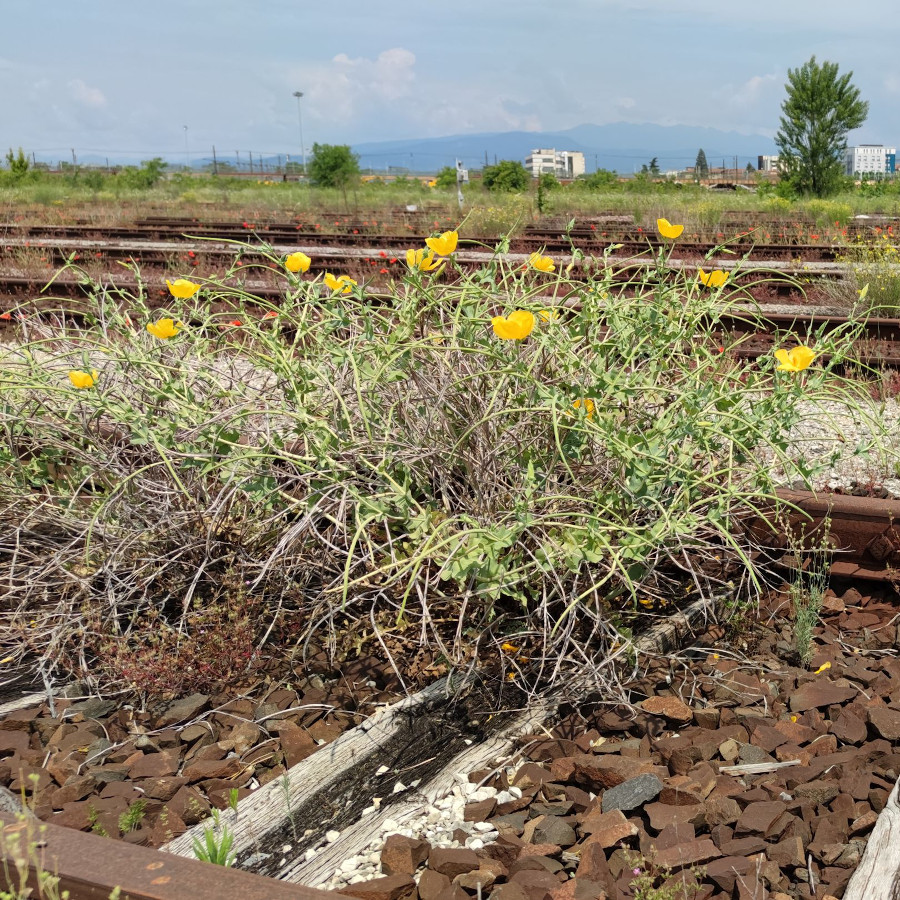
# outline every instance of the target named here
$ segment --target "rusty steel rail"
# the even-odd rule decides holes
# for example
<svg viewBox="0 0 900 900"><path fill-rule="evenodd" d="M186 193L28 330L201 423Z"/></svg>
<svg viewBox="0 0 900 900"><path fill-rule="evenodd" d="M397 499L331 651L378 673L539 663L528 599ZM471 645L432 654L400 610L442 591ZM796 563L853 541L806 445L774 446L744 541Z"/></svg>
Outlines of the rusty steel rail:
<svg viewBox="0 0 900 900"><path fill-rule="evenodd" d="M795 508L787 511L787 518L791 528L799 531L804 527L806 534L820 527L825 520L829 520L829 542L835 550L830 569L832 576L888 582L900 585L900 500L839 495L823 492L817 493L784 489L778 491L779 499ZM765 543L766 522L758 521L750 526ZM771 540L772 534L770 529L767 537Z"/></svg>
<svg viewBox="0 0 900 900"><path fill-rule="evenodd" d="M36 896L47 896L37 893L38 872L46 872L59 878L59 890L69 892L70 900L108 900L117 887L121 900L335 900L333 893L255 875L239 870L202 862L27 818L21 820L0 811L0 855L7 870L15 877L17 860L23 860L29 871L29 883ZM7 886L0 877L0 891L15 888L17 884Z"/></svg>

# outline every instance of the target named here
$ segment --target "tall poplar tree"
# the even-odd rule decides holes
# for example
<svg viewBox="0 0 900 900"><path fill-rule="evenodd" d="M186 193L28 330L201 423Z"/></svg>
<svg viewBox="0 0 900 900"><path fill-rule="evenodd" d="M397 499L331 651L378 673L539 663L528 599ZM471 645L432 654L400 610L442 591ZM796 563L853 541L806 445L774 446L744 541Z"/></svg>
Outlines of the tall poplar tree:
<svg viewBox="0 0 900 900"><path fill-rule="evenodd" d="M867 117L869 103L860 99L859 90L851 84L852 71L839 76L837 63L825 61L819 65L814 56L799 68L788 70L787 95L781 107L780 129L775 138L782 175L799 194L822 197L835 192L840 188L847 132L863 125Z"/></svg>
<svg viewBox="0 0 900 900"><path fill-rule="evenodd" d="M700 148L697 155L695 165L695 174L700 178L708 177L709 169L707 158L704 150Z"/></svg>

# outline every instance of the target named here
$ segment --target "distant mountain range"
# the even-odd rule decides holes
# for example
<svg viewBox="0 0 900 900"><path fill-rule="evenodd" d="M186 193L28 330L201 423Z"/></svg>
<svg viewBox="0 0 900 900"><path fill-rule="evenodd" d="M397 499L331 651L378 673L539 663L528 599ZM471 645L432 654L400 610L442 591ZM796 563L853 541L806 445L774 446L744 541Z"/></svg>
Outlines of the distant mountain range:
<svg viewBox="0 0 900 900"><path fill-rule="evenodd" d="M584 152L587 172L602 168L625 173L637 171L656 156L661 170L680 169L694 164L699 149L703 148L710 166L723 165L733 168L735 155L741 168L749 161L756 165L758 156L777 153L773 140L762 134L747 134L704 127L615 123L606 125L585 124L557 132L511 132L453 135L435 138L360 143L353 146L364 168L387 170L393 167L421 171L435 171L460 159L470 168L477 168L500 159L524 160L532 149L543 148Z"/></svg>
<svg viewBox="0 0 900 900"><path fill-rule="evenodd" d="M532 150L541 147L584 152L587 172L602 168L625 174L638 171L655 156L661 170L680 169L694 164L698 150L702 148L711 167L723 165L733 168L736 155L741 169L749 161L756 165L758 155L776 153L772 139L761 134L747 134L702 127L614 123L605 125L583 124L570 129L552 132L526 132L522 131L451 135L443 137L359 143L352 146L363 168L376 171L405 170L421 173L435 172L444 166L453 165L458 157L468 168L481 168L486 162L507 159L523 161ZM140 158L150 158L154 153L124 159L112 153L108 157L86 152L76 157L79 165L136 164ZM267 172L281 168L288 154L252 154L255 168L263 163ZM239 159L226 153L220 154L219 161L248 168L250 154L242 151ZM192 168L201 169L212 164L212 157L195 152L191 154ZM161 154L175 169L184 163L184 154ZM60 157L37 154L39 159L55 164ZM289 151L292 159L298 159L295 148Z"/></svg>

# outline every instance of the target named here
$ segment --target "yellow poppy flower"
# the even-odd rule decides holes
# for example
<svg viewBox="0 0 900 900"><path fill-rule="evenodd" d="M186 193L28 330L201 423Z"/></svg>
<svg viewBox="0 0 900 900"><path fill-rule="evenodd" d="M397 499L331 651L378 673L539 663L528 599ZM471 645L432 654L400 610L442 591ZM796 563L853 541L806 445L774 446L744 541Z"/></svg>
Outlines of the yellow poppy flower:
<svg viewBox="0 0 900 900"><path fill-rule="evenodd" d="M458 231L448 231L443 233L438 238L427 238L425 242L428 248L436 254L440 256L449 256L456 250L458 241Z"/></svg>
<svg viewBox="0 0 900 900"><path fill-rule="evenodd" d="M723 286L728 278L728 274L721 270L716 270L706 273L701 267L698 271L698 279L706 286L716 288Z"/></svg>
<svg viewBox="0 0 900 900"><path fill-rule="evenodd" d="M501 648L504 652L513 653L518 653L520 648L517 646L509 642L505 642L501 644Z"/></svg>
<svg viewBox="0 0 900 900"><path fill-rule="evenodd" d="M304 253L298 251L287 256L284 262L285 267L292 273L306 273L310 267L311 263L311 258Z"/></svg>
<svg viewBox="0 0 900 900"><path fill-rule="evenodd" d="M532 268L545 273L551 273L555 271L555 266L551 257L547 256L542 256L539 252L535 252L530 255L529 262Z"/></svg>
<svg viewBox="0 0 900 900"><path fill-rule="evenodd" d="M831 662L829 661L823 664L818 668L814 674L819 674L831 668Z"/></svg>
<svg viewBox="0 0 900 900"><path fill-rule="evenodd" d="M505 340L522 340L530 334L535 324L535 317L531 312L523 310L516 310L507 317L499 316L493 317L491 321L494 333L499 337Z"/></svg>
<svg viewBox="0 0 900 900"><path fill-rule="evenodd" d="M549 309L539 310L539 316L542 321L547 322L556 321L560 319L560 314L558 310Z"/></svg>
<svg viewBox="0 0 900 900"><path fill-rule="evenodd" d="M774 355L780 364L777 368L778 371L794 372L798 372L802 371L808 367L816 356L815 352L806 346L800 345L788 351L781 349L775 351Z"/></svg>
<svg viewBox="0 0 900 900"><path fill-rule="evenodd" d="M587 418L589 419L593 417L595 410L595 402L590 398L580 398L573 402L572 406L577 410L584 409Z"/></svg>
<svg viewBox="0 0 900 900"><path fill-rule="evenodd" d="M167 340L177 335L182 325L180 322L176 323L172 318L163 318L154 323L148 323L146 326L147 331L156 338L163 340Z"/></svg>
<svg viewBox="0 0 900 900"><path fill-rule="evenodd" d="M659 218L657 221L657 229L662 237L669 240L674 240L681 236L684 229L684 225L674 225L664 218Z"/></svg>
<svg viewBox="0 0 900 900"><path fill-rule="evenodd" d="M326 286L334 292L339 292L345 294L352 292L352 287L358 285L357 281L343 275L339 276L335 276L330 273L326 272L324 276L324 282Z"/></svg>
<svg viewBox="0 0 900 900"><path fill-rule="evenodd" d="M171 283L167 278L166 281L167 285L171 294L178 299L189 299L200 290L200 285L196 284L185 279L180 278Z"/></svg>
<svg viewBox="0 0 900 900"><path fill-rule="evenodd" d="M409 249L406 253L406 258L407 264L411 270L426 271L430 271L435 269L440 265L440 261L435 259L434 252L424 248L417 250Z"/></svg>
<svg viewBox="0 0 900 900"><path fill-rule="evenodd" d="M97 371L92 369L90 373L76 370L72 370L67 374L73 386L78 389L83 389L92 388L95 384L98 377Z"/></svg>

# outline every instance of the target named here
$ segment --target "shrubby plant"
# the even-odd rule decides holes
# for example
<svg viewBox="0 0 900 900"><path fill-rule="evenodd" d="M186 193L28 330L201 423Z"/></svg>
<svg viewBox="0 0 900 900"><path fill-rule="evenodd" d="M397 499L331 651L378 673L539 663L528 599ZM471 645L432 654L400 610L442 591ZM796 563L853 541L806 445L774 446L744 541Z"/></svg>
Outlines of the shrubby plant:
<svg viewBox="0 0 900 900"><path fill-rule="evenodd" d="M552 677L567 659L599 664L607 658L623 614L727 588L710 561L727 551L754 575L740 523L774 495L772 459L793 478L808 480L813 472L787 440L806 403L852 395L831 370L841 362L854 332L817 335L814 352L792 351L749 368L735 360L735 341L719 342L720 317L736 300L732 276L713 270L703 284L669 272L664 250L652 270L620 289L565 260L534 254L523 268L498 256L473 273L456 266L457 234L449 231L412 250L407 275L378 303L350 278L332 272L322 281L308 277L306 260L284 259L284 300L275 308L225 280L171 282L172 306L163 316L148 307L145 295L125 296L96 288L84 329L50 316L27 319L22 343L1 356L0 576L7 587L6 654L31 654L80 677L162 695L212 685L251 664L288 622L292 644L323 647L353 628L377 642L385 631L407 630L458 665L513 633L532 636L534 677Z"/></svg>

